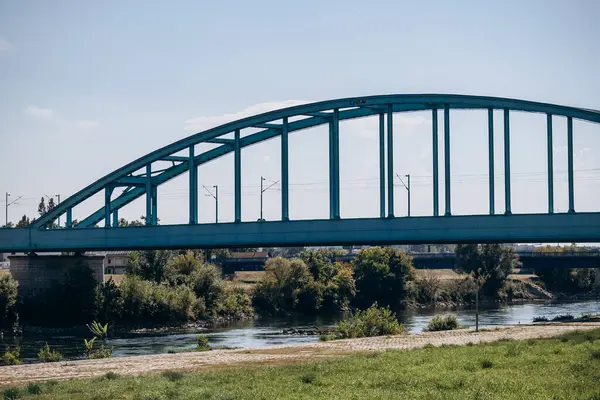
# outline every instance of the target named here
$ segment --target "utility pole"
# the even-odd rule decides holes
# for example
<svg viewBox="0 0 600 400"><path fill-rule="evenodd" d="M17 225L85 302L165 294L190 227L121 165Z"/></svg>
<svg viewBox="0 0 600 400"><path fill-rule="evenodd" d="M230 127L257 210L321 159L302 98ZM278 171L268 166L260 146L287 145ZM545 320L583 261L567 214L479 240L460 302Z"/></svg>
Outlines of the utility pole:
<svg viewBox="0 0 600 400"><path fill-rule="evenodd" d="M9 203L8 199L11 195L7 192L5 194L5 226L8 227L8 207L16 202L24 196L22 195L20 196L16 198L16 199Z"/></svg>
<svg viewBox="0 0 600 400"><path fill-rule="evenodd" d="M204 189L209 193L207 194L215 199L215 223L218 223L218 185L214 185L212 186L215 190L215 194L214 194L204 185L202 185Z"/></svg>
<svg viewBox="0 0 600 400"><path fill-rule="evenodd" d="M412 216L411 215L411 202L410 183L410 174L406 174L405 177L407 177L407 181L408 185L405 184L401 177L397 174L396 175L402 184L407 191L408 201L408 217Z"/></svg>
<svg viewBox="0 0 600 400"><path fill-rule="evenodd" d="M263 215L263 193L265 192L278 183L279 181L274 182L269 186L265 188L264 189L263 182L267 180L262 176L261 175L260 195L260 217L259 222L264 222Z"/></svg>

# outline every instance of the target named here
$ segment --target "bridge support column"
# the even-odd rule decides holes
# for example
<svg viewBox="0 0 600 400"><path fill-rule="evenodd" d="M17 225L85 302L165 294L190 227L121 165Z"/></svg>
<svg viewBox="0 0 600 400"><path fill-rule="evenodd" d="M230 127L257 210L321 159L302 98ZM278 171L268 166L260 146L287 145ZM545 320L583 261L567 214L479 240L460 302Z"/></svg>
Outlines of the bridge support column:
<svg viewBox="0 0 600 400"><path fill-rule="evenodd" d="M288 221L289 219L289 168L288 145L288 117L284 117L283 120L281 138L281 186L282 194L281 192L282 210L282 221Z"/></svg>
<svg viewBox="0 0 600 400"><path fill-rule="evenodd" d="M552 114L547 114L547 161L548 165L547 169L548 187L548 213L552 214L554 210L553 183L553 137L552 118Z"/></svg>
<svg viewBox="0 0 600 400"><path fill-rule="evenodd" d="M241 157L240 134L240 129L234 131L234 204L234 221L237 223L241 222Z"/></svg>
<svg viewBox="0 0 600 400"><path fill-rule="evenodd" d="M118 208L116 208L112 211L113 223L113 227L118 227L119 225L119 221Z"/></svg>
<svg viewBox="0 0 600 400"><path fill-rule="evenodd" d="M111 227L111 223L110 219L111 213L111 197L113 189L113 188L109 187L105 187L105 203L104 207L105 213L105 228L107 228Z"/></svg>
<svg viewBox="0 0 600 400"><path fill-rule="evenodd" d="M568 212L571 213L575 212L574 201L574 181L573 158L573 122L572 117L567 117L567 130L568 138L567 136L568 166L568 181L569 203L569 208Z"/></svg>
<svg viewBox="0 0 600 400"><path fill-rule="evenodd" d="M494 153L494 128L493 109L489 108L488 111L488 144L489 178L489 214L494 216L495 212L495 186Z"/></svg>
<svg viewBox="0 0 600 400"><path fill-rule="evenodd" d="M18 281L19 285L18 289L20 295L27 295L37 291L50 289L63 282L66 274L68 270L82 264L86 265L92 269L94 277L98 283L104 283L104 256L80 256L30 255L24 256L10 256L10 272L13 278Z"/></svg>
<svg viewBox="0 0 600 400"><path fill-rule="evenodd" d="M152 191L151 174L152 170L151 169L151 162L146 167L146 225L151 225L152 221Z"/></svg>
<svg viewBox="0 0 600 400"><path fill-rule="evenodd" d="M158 218L157 215L157 186L153 184L152 189L152 225L157 225Z"/></svg>
<svg viewBox="0 0 600 400"><path fill-rule="evenodd" d="M382 112L379 116L379 180L380 192L379 196L380 202L380 217L385 218L386 211L385 188L385 116Z"/></svg>
<svg viewBox="0 0 600 400"><path fill-rule="evenodd" d="M444 105L444 136L445 166L445 177L444 181L445 185L445 216L451 216L451 191L450 150L450 126L449 109L449 105Z"/></svg>
<svg viewBox="0 0 600 400"><path fill-rule="evenodd" d="M504 151L505 185L505 215L511 215L511 190L510 167L510 131L509 110L504 108Z"/></svg>
<svg viewBox="0 0 600 400"><path fill-rule="evenodd" d="M68 208L66 214L66 227L68 228L72 228L72 208Z"/></svg>
<svg viewBox="0 0 600 400"><path fill-rule="evenodd" d="M198 203L197 171L197 167L195 164L195 159L194 144L189 147L188 167L189 171L189 224L196 224L198 217L198 211L197 207Z"/></svg>
<svg viewBox="0 0 600 400"><path fill-rule="evenodd" d="M393 105L389 103L387 114L387 151L388 161L387 165L388 179L388 218L394 218L394 178L393 155Z"/></svg>
<svg viewBox="0 0 600 400"><path fill-rule="evenodd" d="M432 140L433 178L433 213L434 217L439 215L439 185L438 164L439 160L438 149L438 110L433 108L432 113Z"/></svg>
<svg viewBox="0 0 600 400"><path fill-rule="evenodd" d="M333 113L333 118L329 125L329 155L330 159L329 166L330 182L329 184L330 188L329 192L330 210L330 219L340 219L339 196L339 110L335 109Z"/></svg>

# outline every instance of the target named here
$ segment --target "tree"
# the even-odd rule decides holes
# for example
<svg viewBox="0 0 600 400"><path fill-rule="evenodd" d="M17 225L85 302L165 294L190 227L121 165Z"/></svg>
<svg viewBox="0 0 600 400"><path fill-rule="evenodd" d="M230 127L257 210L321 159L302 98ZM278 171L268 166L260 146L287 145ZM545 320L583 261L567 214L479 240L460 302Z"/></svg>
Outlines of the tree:
<svg viewBox="0 0 600 400"><path fill-rule="evenodd" d="M401 306L407 295L407 283L415 279L415 274L411 257L402 251L389 248L376 247L361 250L353 262L357 293L356 300L357 307L366 309L376 302L380 305L396 308Z"/></svg>
<svg viewBox="0 0 600 400"><path fill-rule="evenodd" d="M10 221L8 223L2 226L2 228L14 228L14 224Z"/></svg>
<svg viewBox="0 0 600 400"><path fill-rule="evenodd" d="M173 257L173 252L166 250L150 250L146 251L135 251L130 253L128 257L128 262L127 269L129 274L137 276L143 279L159 283L163 281L165 268L170 259Z"/></svg>
<svg viewBox="0 0 600 400"><path fill-rule="evenodd" d="M482 290L489 295L497 296L498 291L514 268L518 265L518 259L512 247L502 246L499 244L485 244L481 245L473 244L458 244L455 251L458 271L468 273L476 284L476 331L478 331L479 323L479 292Z"/></svg>
<svg viewBox="0 0 600 400"><path fill-rule="evenodd" d="M18 282L12 278L9 274L4 274L0 276L0 329L5 329L12 328L17 321L17 309L16 309L18 290Z"/></svg>
<svg viewBox="0 0 600 400"><path fill-rule="evenodd" d="M321 298L315 282L306 264L301 260L289 260L279 257L268 260L265 266L265 275L261 282L257 285L253 293L253 303L258 310L272 314L307 313L315 312L320 306Z"/></svg>
<svg viewBox="0 0 600 400"><path fill-rule="evenodd" d="M498 292L513 269L518 266L518 258L513 249L507 246L503 246L499 244L485 244L481 245L473 244L458 244L455 251L457 270L471 275L476 282L480 285L484 293L491 296L496 296Z"/></svg>
<svg viewBox="0 0 600 400"><path fill-rule="evenodd" d="M16 228L24 228L28 227L31 222L29 218L25 215L23 215L23 216L19 222L17 223Z"/></svg>
<svg viewBox="0 0 600 400"><path fill-rule="evenodd" d="M47 208L45 203L45 199L46 198L42 197L38 206L38 212L40 216L44 215L47 211Z"/></svg>
<svg viewBox="0 0 600 400"><path fill-rule="evenodd" d="M46 212L51 212L55 207L56 209L56 205L53 198L51 196L48 201Z"/></svg>

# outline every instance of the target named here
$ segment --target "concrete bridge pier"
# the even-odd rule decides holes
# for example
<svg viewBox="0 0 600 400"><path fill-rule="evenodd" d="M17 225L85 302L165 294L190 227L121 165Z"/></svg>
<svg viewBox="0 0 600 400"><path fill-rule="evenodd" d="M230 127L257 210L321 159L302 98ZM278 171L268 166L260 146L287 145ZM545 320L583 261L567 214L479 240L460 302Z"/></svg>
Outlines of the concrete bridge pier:
<svg viewBox="0 0 600 400"><path fill-rule="evenodd" d="M101 284L104 280L104 273L103 264L104 256L93 256L75 255L71 256L63 255L40 255L33 254L29 255L19 255L9 256L10 262L10 272L13 278L19 282L19 295L26 295L45 290L50 288L64 280L65 275L69 268L82 263L88 266L92 269L94 278Z"/></svg>

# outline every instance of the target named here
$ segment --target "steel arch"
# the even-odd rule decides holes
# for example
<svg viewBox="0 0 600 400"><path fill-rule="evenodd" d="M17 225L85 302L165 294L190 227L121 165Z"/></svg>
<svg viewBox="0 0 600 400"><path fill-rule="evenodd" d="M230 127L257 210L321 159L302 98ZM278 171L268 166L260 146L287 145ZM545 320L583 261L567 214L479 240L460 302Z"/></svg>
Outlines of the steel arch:
<svg viewBox="0 0 600 400"><path fill-rule="evenodd" d="M325 124L331 124L333 119L339 121L385 114L391 119L391 114L400 112L434 110L434 116L440 108L447 119L451 109L473 109L504 110L506 123L509 111L518 111L547 114L551 133L551 116L567 116L569 123L569 137L572 143L572 118L600 124L600 111L516 99L450 94L393 94L337 99L289 107L233 121L195 134L154 151L112 172L61 202L57 207L34 222L30 227L42 229L60 216L66 213L69 222L72 208L101 191L105 191L106 205L81 221L76 228L85 228L93 226L103 219L109 222L111 214L143 195L150 197L152 192L156 193L156 187L190 170L190 165L197 166L245 147L279 136L284 132L289 133ZM192 154L187 158L175 154L201 143L221 144L220 146L198 155ZM159 161L172 161L174 165L162 171L152 171L151 164ZM261 128L258 132L239 139L239 131L248 128ZM115 199L111 199L112 190L117 187L128 187L125 191ZM151 200L147 200L147 216L151 214ZM223 138L226 134L236 134L237 139ZM133 175L138 171L145 168L147 174ZM446 200L446 214L449 215L449 196ZM147 224L155 224L155 219L147 218ZM296 121L287 121L295 117L306 117ZM445 128L445 139L449 137L449 128ZM510 184L506 196L510 197ZM449 175L449 163L445 171ZM505 138L509 137L505 127ZM388 133L390 141L393 134ZM493 215L493 203L490 208Z"/></svg>

